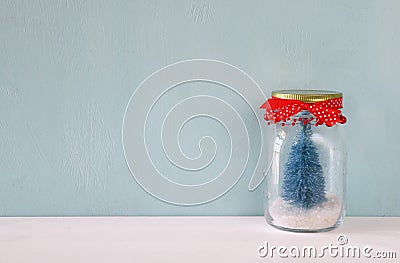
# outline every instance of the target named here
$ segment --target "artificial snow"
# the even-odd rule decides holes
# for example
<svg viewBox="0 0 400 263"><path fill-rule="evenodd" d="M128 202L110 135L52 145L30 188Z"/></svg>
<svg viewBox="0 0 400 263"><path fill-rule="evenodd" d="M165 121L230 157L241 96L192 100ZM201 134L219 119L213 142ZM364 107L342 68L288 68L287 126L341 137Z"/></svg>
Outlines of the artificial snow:
<svg viewBox="0 0 400 263"><path fill-rule="evenodd" d="M327 201L308 209L296 207L285 201L281 198L276 199L269 208L269 213L272 218L272 224L283 228L303 230L315 230L329 228L335 226L340 216L341 216L342 204L341 200L331 193L326 193Z"/></svg>

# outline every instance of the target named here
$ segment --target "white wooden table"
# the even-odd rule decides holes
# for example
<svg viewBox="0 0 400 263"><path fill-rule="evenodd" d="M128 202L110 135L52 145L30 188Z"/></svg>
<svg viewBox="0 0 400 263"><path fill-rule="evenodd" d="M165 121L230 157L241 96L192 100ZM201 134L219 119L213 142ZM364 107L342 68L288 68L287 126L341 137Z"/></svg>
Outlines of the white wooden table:
<svg viewBox="0 0 400 263"><path fill-rule="evenodd" d="M346 248L357 246L362 249L367 246L373 249L370 253L372 257L376 256L375 252L394 252L396 258L381 260L377 262L400 262L400 218L346 218L344 224L338 229L323 233L293 233L277 230L267 225L262 217L64 217L54 218L0 218L0 263L25 262L162 262L292 262L297 250L307 254L294 262L376 262L372 259L366 259L363 255L359 258L337 256L332 258L326 250L323 258L309 258L306 246L313 246L320 252L323 246L334 246ZM287 248L286 253L282 251L281 255L288 258L281 257L275 248L272 258L270 253L263 258L266 241L269 249L273 246L282 246ZM343 245L339 245L338 235L346 235L341 239L348 242Z"/></svg>

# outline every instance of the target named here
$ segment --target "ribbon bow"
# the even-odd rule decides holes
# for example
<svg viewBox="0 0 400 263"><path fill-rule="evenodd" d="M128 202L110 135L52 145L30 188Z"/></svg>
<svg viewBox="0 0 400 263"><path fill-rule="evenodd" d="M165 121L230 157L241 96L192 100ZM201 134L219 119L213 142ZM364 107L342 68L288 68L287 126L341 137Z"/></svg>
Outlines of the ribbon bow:
<svg viewBox="0 0 400 263"><path fill-rule="evenodd" d="M321 125L325 123L326 126L330 127L338 123L342 124L346 123L346 117L341 114L342 102L342 98L336 98L314 103L305 103L301 101L289 99L283 99L275 97L270 97L260 108L266 109L266 114L264 115L264 119L273 121L275 123L282 121L286 121L296 114L302 110L306 110L316 117L316 126ZM293 125L294 125L296 120L294 120Z"/></svg>

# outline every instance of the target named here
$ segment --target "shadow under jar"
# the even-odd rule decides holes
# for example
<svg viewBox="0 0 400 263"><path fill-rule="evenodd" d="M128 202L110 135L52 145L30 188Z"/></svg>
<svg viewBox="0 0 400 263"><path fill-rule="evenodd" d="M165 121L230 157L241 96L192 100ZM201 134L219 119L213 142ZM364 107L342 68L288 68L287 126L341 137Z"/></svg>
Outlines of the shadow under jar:
<svg viewBox="0 0 400 263"><path fill-rule="evenodd" d="M340 225L343 219L345 208L345 201L346 151L343 126L347 119L341 114L342 102L342 93L333 91L309 90L282 90L272 92L272 97L260 107L266 109L265 119L269 125L273 124L275 131L275 136L272 162L267 176L265 200L265 216L267 223L279 229L298 232L318 232L330 230Z"/></svg>

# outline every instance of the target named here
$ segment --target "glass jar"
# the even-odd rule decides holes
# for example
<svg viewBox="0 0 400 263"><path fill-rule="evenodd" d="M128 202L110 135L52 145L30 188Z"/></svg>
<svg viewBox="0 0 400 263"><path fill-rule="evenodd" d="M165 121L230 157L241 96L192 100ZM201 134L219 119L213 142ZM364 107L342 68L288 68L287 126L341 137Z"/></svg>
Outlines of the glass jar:
<svg viewBox="0 0 400 263"><path fill-rule="evenodd" d="M346 149L344 139L343 125L347 119L341 114L342 102L342 93L330 91L283 90L272 92L272 97L261 107L267 109L264 117L269 124L275 124L275 137L273 151L273 158L267 178L265 201L265 217L268 224L280 229L299 232L317 232L330 230L340 225L343 219L345 208L345 201Z"/></svg>

